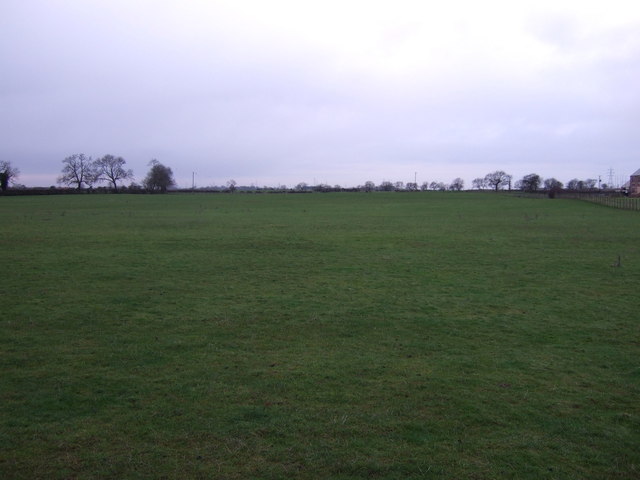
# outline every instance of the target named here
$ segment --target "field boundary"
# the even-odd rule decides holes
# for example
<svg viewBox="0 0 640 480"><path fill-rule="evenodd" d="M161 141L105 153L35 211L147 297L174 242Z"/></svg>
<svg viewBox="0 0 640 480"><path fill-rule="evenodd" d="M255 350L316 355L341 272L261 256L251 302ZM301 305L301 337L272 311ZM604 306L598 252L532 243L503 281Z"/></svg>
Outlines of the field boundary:
<svg viewBox="0 0 640 480"><path fill-rule="evenodd" d="M640 198L633 197L629 197L616 193L617 194L595 193L561 192L556 198L575 199L614 208L629 210L640 211Z"/></svg>
<svg viewBox="0 0 640 480"><path fill-rule="evenodd" d="M579 200L597 204L612 208L622 209L627 210L640 211L640 197L629 197L616 192L575 192L557 191L553 197L550 197L549 192L512 192L516 196L526 198L534 198L543 199L550 198Z"/></svg>

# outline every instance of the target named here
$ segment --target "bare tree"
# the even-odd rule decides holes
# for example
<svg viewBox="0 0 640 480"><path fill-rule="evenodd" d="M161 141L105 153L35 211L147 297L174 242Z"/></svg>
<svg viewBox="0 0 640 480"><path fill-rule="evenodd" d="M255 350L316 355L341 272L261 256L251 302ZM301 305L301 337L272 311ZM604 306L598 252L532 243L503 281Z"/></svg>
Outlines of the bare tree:
<svg viewBox="0 0 640 480"><path fill-rule="evenodd" d="M237 182L233 179L230 180L226 183L228 190L232 193L236 190L237 186Z"/></svg>
<svg viewBox="0 0 640 480"><path fill-rule="evenodd" d="M374 190L375 189L375 185L373 181L366 181L364 185L364 191L366 192L370 192Z"/></svg>
<svg viewBox="0 0 640 480"><path fill-rule="evenodd" d="M528 192L534 192L538 190L542 182L542 178L538 175L534 173L526 175L516 183L521 190Z"/></svg>
<svg viewBox="0 0 640 480"><path fill-rule="evenodd" d="M453 180L449 187L450 190L457 191L461 191L464 187L464 180L458 177Z"/></svg>
<svg viewBox="0 0 640 480"><path fill-rule="evenodd" d="M62 175L58 178L58 183L68 185L75 185L78 190L82 189L83 185L92 186L97 179L97 175L95 165L91 158L81 153L79 154L74 154L64 159L62 163L63 163Z"/></svg>
<svg viewBox="0 0 640 480"><path fill-rule="evenodd" d="M584 181L584 188L587 189L591 190L596 188L597 180L589 178Z"/></svg>
<svg viewBox="0 0 640 480"><path fill-rule="evenodd" d="M115 157L109 154L98 159L94 162L96 169L97 179L103 179L111 183L116 193L118 189L117 182L119 181L133 178L133 172L129 169L125 170L124 166L126 162L123 157Z"/></svg>
<svg viewBox="0 0 640 480"><path fill-rule="evenodd" d="M394 189L394 185L389 181L383 181L380 186L380 189L384 191L391 191Z"/></svg>
<svg viewBox="0 0 640 480"><path fill-rule="evenodd" d="M567 183L566 188L569 190L580 190L583 185L584 182L581 181L576 178L572 179Z"/></svg>
<svg viewBox="0 0 640 480"><path fill-rule="evenodd" d="M146 189L151 192L158 192L165 193L169 187L174 186L175 182L171 168L165 166L155 159L148 162L151 167L143 183Z"/></svg>
<svg viewBox="0 0 640 480"><path fill-rule="evenodd" d="M15 178L19 175L19 170L15 167L13 167L9 161L0 161L0 191L5 192L8 188L10 182L12 183Z"/></svg>
<svg viewBox="0 0 640 480"><path fill-rule="evenodd" d="M544 179L544 186L545 190L551 191L552 190L559 190L563 188L563 183L554 178Z"/></svg>
<svg viewBox="0 0 640 480"><path fill-rule="evenodd" d="M474 180L473 178L472 184L473 188L478 190L482 190L486 187L486 183L484 178L475 178Z"/></svg>
<svg viewBox="0 0 640 480"><path fill-rule="evenodd" d="M594 189L597 182L595 179L591 179L581 180L574 178L569 181L566 186L566 190L576 190L581 191Z"/></svg>
<svg viewBox="0 0 640 480"><path fill-rule="evenodd" d="M500 189L505 186L510 185L512 177L503 171L496 171L486 175L484 180L485 180L486 185L490 186L494 188L496 192Z"/></svg>
<svg viewBox="0 0 640 480"><path fill-rule="evenodd" d="M554 178L549 178L544 181L544 187L548 192L549 198L555 198L556 194L563 188L563 183Z"/></svg>
<svg viewBox="0 0 640 480"><path fill-rule="evenodd" d="M429 185L428 181L424 181L421 185L420 187L421 191L425 191L429 189Z"/></svg>

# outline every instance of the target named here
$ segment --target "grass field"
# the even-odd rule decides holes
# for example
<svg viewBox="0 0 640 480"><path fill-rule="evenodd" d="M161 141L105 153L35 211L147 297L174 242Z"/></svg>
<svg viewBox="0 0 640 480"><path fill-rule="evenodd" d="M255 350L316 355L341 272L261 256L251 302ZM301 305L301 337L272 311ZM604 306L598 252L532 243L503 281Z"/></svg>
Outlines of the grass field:
<svg viewBox="0 0 640 480"><path fill-rule="evenodd" d="M625 479L640 478L640 214L570 200L526 199L479 193L375 193L369 194L247 195L97 195L0 198L2 269L0 291L0 479L261 478Z"/></svg>

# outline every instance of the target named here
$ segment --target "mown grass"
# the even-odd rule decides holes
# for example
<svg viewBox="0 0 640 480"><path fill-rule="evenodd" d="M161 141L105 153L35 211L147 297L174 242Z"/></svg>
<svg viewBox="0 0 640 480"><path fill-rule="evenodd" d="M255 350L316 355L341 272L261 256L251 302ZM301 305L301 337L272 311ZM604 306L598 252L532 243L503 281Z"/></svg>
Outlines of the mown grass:
<svg viewBox="0 0 640 480"><path fill-rule="evenodd" d="M3 271L0 280L0 478L104 478L398 478L640 478L640 376L639 359L640 214L568 200L521 199L489 194L376 194L99 196L1 197Z"/></svg>

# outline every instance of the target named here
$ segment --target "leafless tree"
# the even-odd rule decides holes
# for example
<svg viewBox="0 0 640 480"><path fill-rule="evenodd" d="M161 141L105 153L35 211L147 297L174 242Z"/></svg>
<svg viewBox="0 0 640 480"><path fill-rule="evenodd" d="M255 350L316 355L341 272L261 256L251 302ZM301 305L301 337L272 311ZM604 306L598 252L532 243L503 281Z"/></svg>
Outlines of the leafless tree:
<svg viewBox="0 0 640 480"><path fill-rule="evenodd" d="M554 178L549 178L544 180L544 186L545 190L551 191L552 190L561 190L563 187L563 183Z"/></svg>
<svg viewBox="0 0 640 480"><path fill-rule="evenodd" d="M370 192L374 190L375 189L375 185L373 181L366 181L364 185L364 188L365 192Z"/></svg>
<svg viewBox="0 0 640 480"><path fill-rule="evenodd" d="M98 179L103 179L111 183L116 192L118 189L117 182L122 180L134 178L132 170L123 168L126 162L123 157L116 157L109 154L100 158L95 161L96 172Z"/></svg>
<svg viewBox="0 0 640 480"><path fill-rule="evenodd" d="M587 189L592 190L596 188L597 180L588 178L584 182L584 188Z"/></svg>
<svg viewBox="0 0 640 480"><path fill-rule="evenodd" d="M462 178L456 177L449 186L449 189L455 191L461 191L464 187L464 181Z"/></svg>
<svg viewBox="0 0 640 480"><path fill-rule="evenodd" d="M496 171L486 175L484 179L487 185L495 189L496 192L505 186L510 185L512 177L503 171Z"/></svg>
<svg viewBox="0 0 640 480"><path fill-rule="evenodd" d="M566 188L569 190L581 190L584 183L584 182L581 181L575 178L573 179L572 179L567 183Z"/></svg>
<svg viewBox="0 0 640 480"><path fill-rule="evenodd" d="M538 175L534 173L526 175L516 183L521 190L528 192L534 192L538 190L542 182L542 178Z"/></svg>
<svg viewBox="0 0 640 480"><path fill-rule="evenodd" d="M556 194L563 189L563 183L554 178L549 178L544 181L544 187L548 194L549 198L555 198Z"/></svg>
<svg viewBox="0 0 640 480"><path fill-rule="evenodd" d="M83 153L74 154L64 159L62 163L63 163L62 175L58 178L58 183L68 185L75 185L77 189L82 189L83 185L92 186L98 178L94 162L92 161L91 157L86 157Z"/></svg>
<svg viewBox="0 0 640 480"><path fill-rule="evenodd" d="M473 178L472 184L473 188L478 190L482 190L486 187L486 183L484 178L475 178L474 180Z"/></svg>

